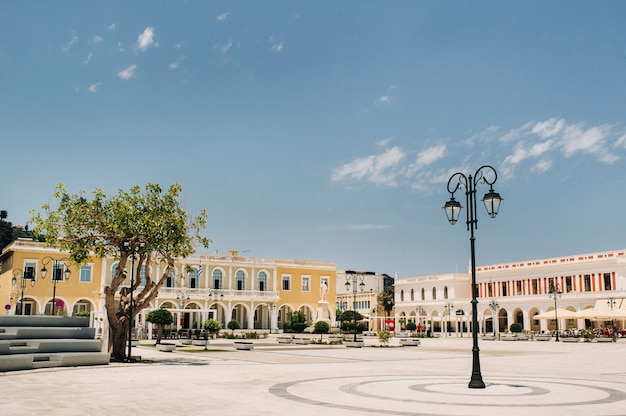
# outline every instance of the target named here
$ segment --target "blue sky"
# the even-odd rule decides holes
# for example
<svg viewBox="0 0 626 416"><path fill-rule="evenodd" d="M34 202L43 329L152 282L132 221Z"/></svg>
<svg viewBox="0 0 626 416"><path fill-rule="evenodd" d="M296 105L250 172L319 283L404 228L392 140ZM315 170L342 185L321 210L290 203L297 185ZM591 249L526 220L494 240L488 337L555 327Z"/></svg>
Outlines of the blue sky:
<svg viewBox="0 0 626 416"><path fill-rule="evenodd" d="M441 207L449 198L445 183L455 171L471 174L484 163L494 166L499 176L494 188L504 198L498 218L490 219L480 206L476 239L478 265L625 248L626 104L626 2L349 1L303 1L125 1L91 2L6 1L0 4L0 125L3 183L1 206L15 225L29 220L29 211L47 202L57 183L64 182L70 191L102 189L111 194L134 185L182 183L185 207L192 213L209 210L207 234L214 242L208 252L238 250L252 256L332 261L341 269L361 269L405 277L468 271L469 235L462 221L451 227ZM489 190L481 184L478 198Z"/></svg>

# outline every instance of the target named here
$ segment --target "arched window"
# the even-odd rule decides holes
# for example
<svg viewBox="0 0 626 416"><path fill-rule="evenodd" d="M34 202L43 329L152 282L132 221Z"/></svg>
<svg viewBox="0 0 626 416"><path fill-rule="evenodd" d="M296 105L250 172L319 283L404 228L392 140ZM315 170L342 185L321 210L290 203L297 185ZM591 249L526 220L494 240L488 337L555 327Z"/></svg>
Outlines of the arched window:
<svg viewBox="0 0 626 416"><path fill-rule="evenodd" d="M403 301L404 301L404 292L405 291L401 290L400 295L400 300Z"/></svg>
<svg viewBox="0 0 626 416"><path fill-rule="evenodd" d="M410 300L412 301L416 300L414 298L414 290L412 287L410 294Z"/></svg>
<svg viewBox="0 0 626 416"><path fill-rule="evenodd" d="M197 288L198 286L198 270L196 269L191 269L188 273L188 287L191 288Z"/></svg>
<svg viewBox="0 0 626 416"><path fill-rule="evenodd" d="M444 299L448 299L448 289L446 285L444 288Z"/></svg>
<svg viewBox="0 0 626 416"><path fill-rule="evenodd" d="M239 269L236 273L236 290L241 291L245 290L245 275L243 271Z"/></svg>
<svg viewBox="0 0 626 416"><path fill-rule="evenodd" d="M436 289L437 288L433 287L432 292L432 299L435 300L436 300Z"/></svg>
<svg viewBox="0 0 626 416"><path fill-rule="evenodd" d="M213 289L223 289L223 285L222 282L223 278L223 274L221 270L217 269L215 269L212 274L213 276Z"/></svg>
<svg viewBox="0 0 626 416"><path fill-rule="evenodd" d="M425 299L425 290L423 287L421 290L421 300L424 301Z"/></svg>
<svg viewBox="0 0 626 416"><path fill-rule="evenodd" d="M143 264L140 273L140 286L145 286L146 284L146 266L144 265Z"/></svg>
<svg viewBox="0 0 626 416"><path fill-rule="evenodd" d="M264 271L260 271L258 275L258 290L261 291L266 291L267 289L267 276L265 272Z"/></svg>
<svg viewBox="0 0 626 416"><path fill-rule="evenodd" d="M169 272L168 277L164 284L165 287L170 287L168 288L174 287L174 278L175 274L174 269L173 269Z"/></svg>

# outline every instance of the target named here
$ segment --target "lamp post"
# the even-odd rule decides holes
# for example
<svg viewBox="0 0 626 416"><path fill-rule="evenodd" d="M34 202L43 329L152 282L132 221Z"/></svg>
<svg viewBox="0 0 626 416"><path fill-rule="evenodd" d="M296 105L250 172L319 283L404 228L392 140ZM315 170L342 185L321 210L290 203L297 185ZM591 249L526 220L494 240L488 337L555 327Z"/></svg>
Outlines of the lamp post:
<svg viewBox="0 0 626 416"><path fill-rule="evenodd" d="M459 172L452 175L447 183L447 190L451 194L451 198L444 206L450 224L456 224L462 207L460 203L454 199L454 193L461 187L465 188L465 193L467 209L466 218L466 225L470 235L471 268L472 312L473 362L471 379L468 388L485 388L480 369L479 349L478 344L477 294L475 260L475 242L474 231L477 227L477 218L476 185L483 183L490 186L489 192L484 196L482 200L490 217L495 219L502 199L498 193L494 192L493 185L497 179L497 174L494 168L488 165L483 165L472 175L467 176Z"/></svg>
<svg viewBox="0 0 626 416"><path fill-rule="evenodd" d="M13 276L11 281L13 286L16 286L18 277L20 280L20 285L21 293L19 301L20 309L19 315L24 315L24 310L23 312L24 307L23 303L24 291L26 288L26 282L29 281L32 288L35 284L35 278L33 270L31 269L24 272L20 269L15 269L13 272Z"/></svg>
<svg viewBox="0 0 626 416"><path fill-rule="evenodd" d="M71 273L68 266L69 259L65 258L55 259L49 256L47 256L42 259L42 268L40 271L42 280L46 278L47 272L47 265L52 263L52 275L51 279L53 283L53 295L51 309L51 315L56 315L56 287L58 282L61 281L69 280Z"/></svg>
<svg viewBox="0 0 626 416"><path fill-rule="evenodd" d="M559 336L559 322L558 317L557 302L557 298L561 297L562 292L558 283L554 284L553 284L549 293L550 297L554 298L555 312L556 332L556 336L555 341L558 342L560 341Z"/></svg>
<svg viewBox="0 0 626 416"><path fill-rule="evenodd" d="M132 240L125 240L122 244L122 252L130 253L131 257L131 274L128 310L128 346L127 361L131 363L132 357L131 353L132 351L132 333L134 320L133 313L133 306L134 276L134 272L135 254L145 248L146 244L145 242Z"/></svg>
<svg viewBox="0 0 626 416"><path fill-rule="evenodd" d="M418 324L419 328L418 332L419 332L421 336L423 328L422 321L422 314L424 311L423 307L422 306L418 306L416 309L416 311L418 315Z"/></svg>
<svg viewBox="0 0 626 416"><path fill-rule="evenodd" d="M492 311L492 323L493 335L496 336L496 314L499 308L499 305L497 301L492 299L489 303L489 306ZM499 325L499 318L498 320L498 327Z"/></svg>
<svg viewBox="0 0 626 416"><path fill-rule="evenodd" d="M449 332L450 332L451 312L453 308L454 310L454 306L452 303L448 302L449 303L444 304L444 309L447 313L448 318L445 326L446 326L445 330L446 334L446 336L450 336Z"/></svg>
<svg viewBox="0 0 626 416"><path fill-rule="evenodd" d="M372 272L360 272L348 270L345 277L346 279L345 287L348 292L352 286L353 301L354 323L354 342L357 342L357 323L356 300L356 295L359 289L362 293L365 287L364 278L365 280L364 274L375 274Z"/></svg>

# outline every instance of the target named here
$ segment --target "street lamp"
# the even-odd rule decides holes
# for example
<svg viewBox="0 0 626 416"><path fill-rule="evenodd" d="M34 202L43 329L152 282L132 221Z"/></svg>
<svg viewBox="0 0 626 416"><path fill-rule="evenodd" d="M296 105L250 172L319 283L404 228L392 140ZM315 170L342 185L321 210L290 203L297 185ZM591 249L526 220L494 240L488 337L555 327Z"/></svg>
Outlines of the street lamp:
<svg viewBox="0 0 626 416"><path fill-rule="evenodd" d="M476 186L482 182L490 186L489 192L482 199L489 215L492 219L497 215L502 198L492 188L497 179L497 174L494 168L488 165L483 165L472 175L467 176L459 172L452 175L447 183L447 189L452 198L443 206L450 224L456 224L462 207L460 203L454 199L454 193L461 187L465 188L467 210L466 219L466 225L470 235L471 268L472 312L473 362L471 379L468 388L485 388L480 369L480 365L478 341L477 296L475 260L475 242L474 231L477 227L477 217Z"/></svg>
<svg viewBox="0 0 626 416"><path fill-rule="evenodd" d="M133 313L133 306L134 276L134 272L135 254L145 248L146 243L141 241L125 240L122 244L122 252L130 253L131 257L131 274L128 310L128 347L127 361L131 363L132 355L131 356L132 349L132 333L134 320Z"/></svg>
<svg viewBox="0 0 626 416"><path fill-rule="evenodd" d="M489 306L492 311L492 326L494 338L496 335L496 314L499 308L499 305L497 301L492 299L489 303ZM499 318L498 320L498 327L499 325Z"/></svg>
<svg viewBox="0 0 626 416"><path fill-rule="evenodd" d="M444 311L446 311L448 316L448 319L446 325L446 334L449 338L450 334L450 330L451 314L452 309L454 309L454 305L452 303L448 302L449 303L444 304Z"/></svg>
<svg viewBox="0 0 626 416"><path fill-rule="evenodd" d="M561 297L562 292L558 283L554 284L553 284L549 293L550 297L554 298L555 312L556 332L556 336L555 341L559 343L559 324L557 306L557 298Z"/></svg>
<svg viewBox="0 0 626 416"><path fill-rule="evenodd" d="M423 328L422 321L422 314L424 311L423 307L422 306L418 306L416 309L416 311L418 315L418 324L419 328L418 332L419 332L421 336Z"/></svg>
<svg viewBox="0 0 626 416"><path fill-rule="evenodd" d="M345 277L346 281L345 285L346 291L349 291L352 285L353 300L354 324L354 342L358 341L357 340L357 323L356 300L356 295L359 289L362 293L365 287L364 278L365 280L364 274L375 274L372 272L360 272L348 270Z"/></svg>
<svg viewBox="0 0 626 416"><path fill-rule="evenodd" d="M23 315L24 313L23 308L24 310L23 303L24 291L26 288L26 281L30 281L31 288L35 286L35 278L33 269L26 270L24 273L21 269L16 269L13 271L12 284L14 287L17 283L17 279L20 278L20 283L21 295L19 301L20 306L20 310L19 315Z"/></svg>
<svg viewBox="0 0 626 416"><path fill-rule="evenodd" d="M47 256L42 259L42 268L40 271L42 280L45 279L48 271L46 266L52 262L52 271L53 271L51 279L53 283L53 287L52 310L51 315L55 315L57 306L56 303L56 286L59 281L69 280L71 273L69 269L68 263L70 260L66 258L57 259Z"/></svg>

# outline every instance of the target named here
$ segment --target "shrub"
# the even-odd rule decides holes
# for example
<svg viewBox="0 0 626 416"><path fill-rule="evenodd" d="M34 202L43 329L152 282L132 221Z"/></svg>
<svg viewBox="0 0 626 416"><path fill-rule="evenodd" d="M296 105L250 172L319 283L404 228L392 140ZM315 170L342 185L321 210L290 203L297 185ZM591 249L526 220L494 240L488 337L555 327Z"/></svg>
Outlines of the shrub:
<svg viewBox="0 0 626 416"><path fill-rule="evenodd" d="M406 324L406 329L409 331L415 331L417 329L417 325L415 324L416 323L411 321Z"/></svg>
<svg viewBox="0 0 626 416"><path fill-rule="evenodd" d="M218 321L214 319L207 319L203 324L203 329L207 330L209 333L214 334L218 333L222 328L221 323Z"/></svg>
<svg viewBox="0 0 626 416"><path fill-rule="evenodd" d="M228 322L227 327L229 329L233 331L241 328L240 322L236 320L232 320Z"/></svg>
<svg viewBox="0 0 626 416"><path fill-rule="evenodd" d="M327 333L330 331L330 325L328 322L324 321L319 321L315 323L314 328L314 332L322 334Z"/></svg>
<svg viewBox="0 0 626 416"><path fill-rule="evenodd" d="M378 331L377 335L378 335L379 342L384 346L386 346L388 343L391 336L391 331L387 330L388 329L385 329Z"/></svg>
<svg viewBox="0 0 626 416"><path fill-rule="evenodd" d="M521 333L523 330L523 326L521 323L517 322L516 322L512 324L511 323L510 330L513 333Z"/></svg>

